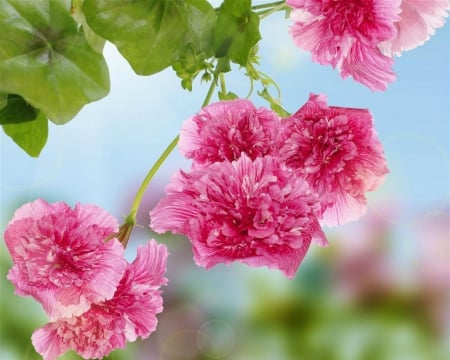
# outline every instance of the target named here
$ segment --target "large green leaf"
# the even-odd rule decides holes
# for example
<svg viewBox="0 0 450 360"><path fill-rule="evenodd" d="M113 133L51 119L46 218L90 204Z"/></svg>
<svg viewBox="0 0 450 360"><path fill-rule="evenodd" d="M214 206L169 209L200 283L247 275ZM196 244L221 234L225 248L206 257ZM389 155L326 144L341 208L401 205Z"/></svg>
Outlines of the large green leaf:
<svg viewBox="0 0 450 360"><path fill-rule="evenodd" d="M85 104L100 99L109 93L109 76L107 66L102 55L91 48L77 24L70 14L67 2L63 0L0 0L0 92L20 94L29 103L40 110L52 121L59 124L67 122L75 116Z"/></svg>
<svg viewBox="0 0 450 360"><path fill-rule="evenodd" d="M1 94L0 92L0 110L4 108L5 107L6 107L8 101L7 100L8 97L7 94Z"/></svg>
<svg viewBox="0 0 450 360"><path fill-rule="evenodd" d="M0 109L0 125L18 123L34 120L37 116L38 110L34 108L30 105L21 97L17 95L11 95L11 94L6 97L6 102L5 106Z"/></svg>
<svg viewBox="0 0 450 360"><path fill-rule="evenodd" d="M257 43L261 38L259 31L259 16L251 11L251 0L224 0L219 10L216 29L214 35L214 46L216 57L226 57L246 68L248 62L250 51Z"/></svg>
<svg viewBox="0 0 450 360"><path fill-rule="evenodd" d="M43 113L29 105L22 97L15 95L7 95L7 105L0 110L0 122L5 133L12 138L14 142L31 156L38 157L47 140L48 132L48 121Z"/></svg>
<svg viewBox="0 0 450 360"><path fill-rule="evenodd" d="M95 33L89 26L86 21L83 10L83 6L84 0L71 0L71 13L73 18L80 24L87 41L91 46L95 50L100 53L102 53L106 40Z"/></svg>
<svg viewBox="0 0 450 360"><path fill-rule="evenodd" d="M185 37L187 32L186 15L184 1L176 0L85 0L83 8L86 20L90 27L98 34L115 44L121 53L128 61L137 74L148 75L158 72L171 65L176 61L179 52L183 47Z"/></svg>
<svg viewBox="0 0 450 360"><path fill-rule="evenodd" d="M208 56L212 56L213 54L212 40L213 32L217 17L213 7L205 0L185 0L186 10L187 26L188 30L184 42L187 45L192 45L197 52L203 51Z"/></svg>

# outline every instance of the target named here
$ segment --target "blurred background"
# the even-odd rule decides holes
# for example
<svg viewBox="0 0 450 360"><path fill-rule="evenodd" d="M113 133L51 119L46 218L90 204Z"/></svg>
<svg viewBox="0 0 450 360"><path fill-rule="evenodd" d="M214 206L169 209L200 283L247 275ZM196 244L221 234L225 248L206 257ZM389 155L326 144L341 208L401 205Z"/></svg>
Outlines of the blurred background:
<svg viewBox="0 0 450 360"><path fill-rule="evenodd" d="M384 146L390 172L384 185L369 195L368 213L357 222L326 230L330 245L324 249L313 245L293 280L287 280L279 272L237 264L216 267L207 271L194 265L189 241L181 236L157 236L148 229L148 212L164 194L164 188L173 172L190 166L175 150L148 187L138 218L141 227L135 230L126 254L130 262L135 256L137 246L152 237L167 244L170 254L167 275L170 283L164 289L165 310L159 316L158 329L147 340L129 344L126 349L113 352L108 359L165 360L360 360L444 360L450 358L450 204L450 88L450 29L448 24L423 46L404 54L396 60L397 81L382 93L374 93L351 79L342 80L337 72L310 62L310 55L297 49L287 33L289 22L280 13L264 20L261 27L263 39L260 43L261 70L271 76L281 87L284 107L292 113L305 103L310 92L326 94L330 105L369 108L375 119L375 125ZM84 108L73 121L63 126L50 125L48 142L39 159L30 158L5 135L1 133L1 233L19 205L37 199L99 205L120 219L127 215L136 190L151 166L178 131L184 120L198 111L208 87L197 82L192 93L183 91L173 71L169 69L150 77L137 77L114 47L108 44L105 51L111 77L111 92L109 96ZM12 261L2 241L0 248L0 360L39 359L30 342L31 333L47 321L42 309L33 299L18 297L6 277ZM244 97L250 86L242 72L227 75L228 89ZM255 94L250 98L258 105L268 106ZM75 353L68 352L62 359L79 359Z"/></svg>

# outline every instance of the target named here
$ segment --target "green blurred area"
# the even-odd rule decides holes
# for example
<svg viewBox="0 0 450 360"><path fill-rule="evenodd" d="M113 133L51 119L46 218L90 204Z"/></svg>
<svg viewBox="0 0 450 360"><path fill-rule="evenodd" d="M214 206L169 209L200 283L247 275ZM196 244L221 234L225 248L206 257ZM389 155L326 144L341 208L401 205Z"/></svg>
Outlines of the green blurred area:
<svg viewBox="0 0 450 360"><path fill-rule="evenodd" d="M288 281L279 272L262 268L253 269L241 264L234 264L228 267L220 265L208 271L194 266L189 242L182 237L161 236L157 239L167 244L170 252L168 271L169 284L164 290L165 309L159 316L158 329L147 340L129 344L126 349L113 352L107 359L168 360L322 360L449 360L449 297L447 232L449 228L449 214L440 213L428 219L416 233L419 237L415 241L420 242L423 234L435 247L433 251L444 253L443 257L428 256L422 249L400 268L392 225L370 213L358 223L339 231L329 232L330 246L323 248L313 245L294 279ZM3 244L1 250L1 294L0 359L5 360L23 360L40 359L31 345L30 338L33 330L45 324L46 318L41 308L33 299L16 296L12 285L5 277L12 263ZM143 230L136 232L132 240L138 243L150 235ZM60 359L79 359L75 353L69 352ZM133 246L126 250L134 257Z"/></svg>

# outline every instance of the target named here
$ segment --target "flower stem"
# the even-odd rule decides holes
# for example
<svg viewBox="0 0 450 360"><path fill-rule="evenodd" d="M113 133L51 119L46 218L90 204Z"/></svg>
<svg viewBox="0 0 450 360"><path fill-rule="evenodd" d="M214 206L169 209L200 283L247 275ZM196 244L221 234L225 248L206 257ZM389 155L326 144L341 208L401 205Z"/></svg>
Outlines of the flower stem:
<svg viewBox="0 0 450 360"><path fill-rule="evenodd" d="M223 73L220 73L220 82L221 92L224 94L228 93L227 92L226 88L225 77Z"/></svg>
<svg viewBox="0 0 450 360"><path fill-rule="evenodd" d="M214 76L207 94L202 104L202 108L208 105L211 100L212 96L214 92L215 87L217 86L219 77L222 73L214 72Z"/></svg>
<svg viewBox="0 0 450 360"><path fill-rule="evenodd" d="M252 6L252 10L255 10L269 8L275 7L281 5L285 3L285 1L284 0L282 1L278 1L262 4Z"/></svg>
<svg viewBox="0 0 450 360"><path fill-rule="evenodd" d="M278 2L275 6L268 8L257 13L259 15L260 19L262 19L276 12L281 11L288 9L283 0L282 2Z"/></svg>
<svg viewBox="0 0 450 360"><path fill-rule="evenodd" d="M172 151L176 146L179 139L179 135L177 135L166 148L154 164L147 174L139 188L135 196L130 212L130 214L126 217L125 222L131 224L136 224L136 218L138 209L142 200L142 198L149 183L160 167L167 158Z"/></svg>
<svg viewBox="0 0 450 360"><path fill-rule="evenodd" d="M125 219L125 224L135 225L136 221L137 213L142 200L144 194L151 180L164 162L176 146L179 140L179 135L177 135L166 148L151 168L144 179L139 188L137 192L133 201L129 215ZM219 79L220 73L215 72L214 76L207 94L202 104L202 108L208 105L211 99Z"/></svg>

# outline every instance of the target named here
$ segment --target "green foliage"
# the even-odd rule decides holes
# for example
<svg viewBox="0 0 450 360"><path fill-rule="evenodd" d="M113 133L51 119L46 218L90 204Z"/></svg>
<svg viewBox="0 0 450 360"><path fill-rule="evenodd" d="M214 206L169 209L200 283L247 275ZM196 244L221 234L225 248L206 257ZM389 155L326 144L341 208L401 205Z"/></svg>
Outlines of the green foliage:
<svg viewBox="0 0 450 360"><path fill-rule="evenodd" d="M219 91L218 94L219 100L223 101L228 100L238 99L238 95L234 93L229 91L225 92Z"/></svg>
<svg viewBox="0 0 450 360"><path fill-rule="evenodd" d="M4 95L4 104L1 108L0 113L0 125L20 123L34 120L36 118L38 111L27 103L22 97L15 95L10 94L8 95Z"/></svg>
<svg viewBox="0 0 450 360"><path fill-rule="evenodd" d="M8 100L8 96L5 94L1 94L0 92L0 110L2 110L7 104Z"/></svg>
<svg viewBox="0 0 450 360"><path fill-rule="evenodd" d="M196 50L201 50L208 43L208 39L214 19L214 13L208 2L200 0L183 1L179 0L139 0L135 1L113 0L98 1L94 0L86 0L83 7L87 22L96 33L115 44L121 53L128 61L137 74L148 75L156 73L174 64L183 54L186 44L192 44Z"/></svg>
<svg viewBox="0 0 450 360"><path fill-rule="evenodd" d="M21 147L32 156L38 156L47 138L47 119L57 124L63 124L71 120L86 104L100 99L109 93L109 71L102 52L107 39L115 45L137 74L151 75L172 66L180 80L183 88L191 91L195 79L200 75L202 81L213 82L210 89L214 90L218 76L231 70L231 63L235 63L246 69L251 82L263 80L254 67L257 63L257 44L261 37L259 30L260 18L283 7L284 2L275 2L253 6L251 0L224 0L221 6L215 10L207 0L42 0L38 1L20 0L1 0L0 5L0 109L7 107L2 124L4 130ZM279 100L272 97L264 90L261 94L277 112L283 113ZM237 99L237 94L222 89L218 92L219 100Z"/></svg>
<svg viewBox="0 0 450 360"><path fill-rule="evenodd" d="M247 66L249 55L251 50L261 38L259 31L259 19L258 15L251 11L251 0L225 0L220 8L213 42L216 56L220 58L225 56L243 67Z"/></svg>
<svg viewBox="0 0 450 360"><path fill-rule="evenodd" d="M40 109L49 119L58 124L65 123L74 117L84 105L107 95L109 91L109 77L107 67L103 57L91 48L75 21L70 15L66 2L62 0L46 0L33 2L22 0L4 0L0 9L0 86L0 92L18 94L34 107Z"/></svg>
<svg viewBox="0 0 450 360"><path fill-rule="evenodd" d="M212 79L213 67L211 60L207 61L213 56L212 41L212 36L216 20L216 15L214 10L208 2L204 0L186 0L187 12L187 18L188 30L184 42L184 46L180 51L179 60L172 64L177 75L182 80L181 84L183 88L192 91L192 83L199 73L203 71L202 81L209 81Z"/></svg>
<svg viewBox="0 0 450 360"><path fill-rule="evenodd" d="M38 157L46 142L48 134L48 122L46 117L38 110L29 105L22 97L15 95L8 95L6 103L0 111L0 122L5 133L12 138L12 140L32 157Z"/></svg>
<svg viewBox="0 0 450 360"><path fill-rule="evenodd" d="M283 117L287 117L291 114L285 110L282 106L279 99L275 98L271 95L266 87L261 91L257 94L269 102L271 109L276 112L279 116Z"/></svg>
<svg viewBox="0 0 450 360"><path fill-rule="evenodd" d="M185 53L181 57L177 63L173 64L173 68L176 72L177 76L182 80L181 84L183 88L192 91L192 82L200 72L204 71L202 78L205 82L211 80L212 76L212 64L207 61L206 56L204 52L197 53L194 47L190 43L186 48Z"/></svg>
<svg viewBox="0 0 450 360"><path fill-rule="evenodd" d="M88 43L89 43L94 50L101 54L103 50L106 40L94 32L87 23L84 14L83 10L83 6L84 0L72 0L71 13L74 19L79 23Z"/></svg>
<svg viewBox="0 0 450 360"><path fill-rule="evenodd" d="M115 44L121 53L128 61L137 74L148 75L158 72L169 66L177 59L179 50L182 46L184 37L187 30L183 5L182 1L148 0L127 1L121 0L107 0L103 1L91 0L86 0L83 7L87 22L96 33Z"/></svg>

